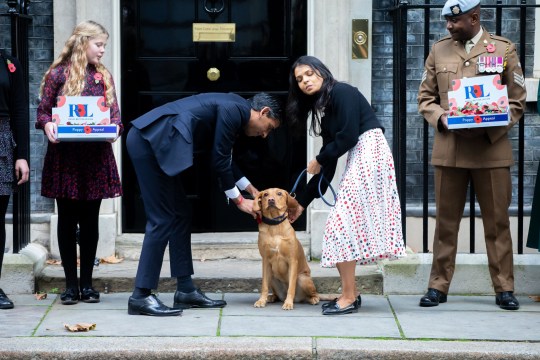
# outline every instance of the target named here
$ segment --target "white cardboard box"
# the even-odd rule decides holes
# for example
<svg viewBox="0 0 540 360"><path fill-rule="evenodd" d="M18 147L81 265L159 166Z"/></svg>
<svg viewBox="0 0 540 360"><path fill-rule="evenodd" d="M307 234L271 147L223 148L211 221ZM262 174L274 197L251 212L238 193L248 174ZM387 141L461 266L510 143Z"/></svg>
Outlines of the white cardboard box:
<svg viewBox="0 0 540 360"><path fill-rule="evenodd" d="M96 96L58 96L57 107L52 109L52 121L58 125L57 139L64 141L102 141L116 138L117 129L115 124L110 125L110 108L106 106L104 97Z"/></svg>
<svg viewBox="0 0 540 360"><path fill-rule="evenodd" d="M449 106L448 123L448 128L453 129L483 127L500 126L507 126L509 122L509 104L506 84L502 85L500 74L483 76L459 79L452 82L453 90L448 92L448 102Z"/></svg>

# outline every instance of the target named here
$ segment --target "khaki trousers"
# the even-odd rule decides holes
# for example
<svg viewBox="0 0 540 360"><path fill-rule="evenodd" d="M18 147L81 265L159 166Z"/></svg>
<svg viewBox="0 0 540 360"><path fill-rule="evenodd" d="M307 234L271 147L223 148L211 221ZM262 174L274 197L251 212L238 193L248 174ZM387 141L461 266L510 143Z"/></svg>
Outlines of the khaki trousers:
<svg viewBox="0 0 540 360"><path fill-rule="evenodd" d="M483 224L490 274L495 292L514 291L513 260L512 241L509 226L509 216L508 209L511 202L512 190L510 168L469 169L435 166L436 224L433 246L433 260L429 283L429 287L447 294L454 272L459 228L462 218L467 195L468 182L473 181L477 199L480 207Z"/></svg>

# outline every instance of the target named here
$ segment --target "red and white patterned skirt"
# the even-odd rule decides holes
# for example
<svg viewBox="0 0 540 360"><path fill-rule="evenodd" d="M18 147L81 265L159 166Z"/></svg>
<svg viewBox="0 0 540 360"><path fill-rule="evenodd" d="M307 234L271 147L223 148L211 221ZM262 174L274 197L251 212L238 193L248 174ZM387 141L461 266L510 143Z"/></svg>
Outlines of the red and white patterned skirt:
<svg viewBox="0 0 540 360"><path fill-rule="evenodd" d="M385 137L380 129L373 129L362 134L356 146L349 151L345 170L340 181L335 206L331 208L325 227L322 252L321 267L335 267L336 263L355 261L360 265L371 264L384 259L395 259L406 256L401 223L401 208L396 183L393 157Z"/></svg>

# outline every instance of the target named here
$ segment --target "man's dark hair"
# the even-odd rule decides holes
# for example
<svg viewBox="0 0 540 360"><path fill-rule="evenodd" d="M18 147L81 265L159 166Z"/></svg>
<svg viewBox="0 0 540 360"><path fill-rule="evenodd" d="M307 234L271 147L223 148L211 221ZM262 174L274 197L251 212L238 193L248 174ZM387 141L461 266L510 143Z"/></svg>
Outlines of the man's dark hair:
<svg viewBox="0 0 540 360"><path fill-rule="evenodd" d="M259 93L247 100L251 103L250 104L252 109L258 111L262 110L265 106L270 108L268 115L268 117L278 120L281 124L282 120L282 111L280 102L273 96L269 94L265 93Z"/></svg>

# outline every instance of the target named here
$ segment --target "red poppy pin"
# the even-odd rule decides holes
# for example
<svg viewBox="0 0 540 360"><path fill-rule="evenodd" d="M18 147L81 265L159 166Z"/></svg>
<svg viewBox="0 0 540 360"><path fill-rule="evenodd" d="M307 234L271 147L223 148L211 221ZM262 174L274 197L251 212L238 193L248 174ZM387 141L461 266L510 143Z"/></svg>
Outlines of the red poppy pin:
<svg viewBox="0 0 540 360"><path fill-rule="evenodd" d="M486 49L488 53L492 53L495 52L496 48L494 43L491 43L486 46Z"/></svg>
<svg viewBox="0 0 540 360"><path fill-rule="evenodd" d="M7 65L10 72L13 73L16 71L16 66L8 59L6 59Z"/></svg>
<svg viewBox="0 0 540 360"><path fill-rule="evenodd" d="M89 134L92 133L92 128L89 126L85 126L84 129L85 134Z"/></svg>
<svg viewBox="0 0 540 360"><path fill-rule="evenodd" d="M97 85L103 78L103 75L101 73L97 72L98 73L95 73L93 77L94 77L94 80Z"/></svg>

